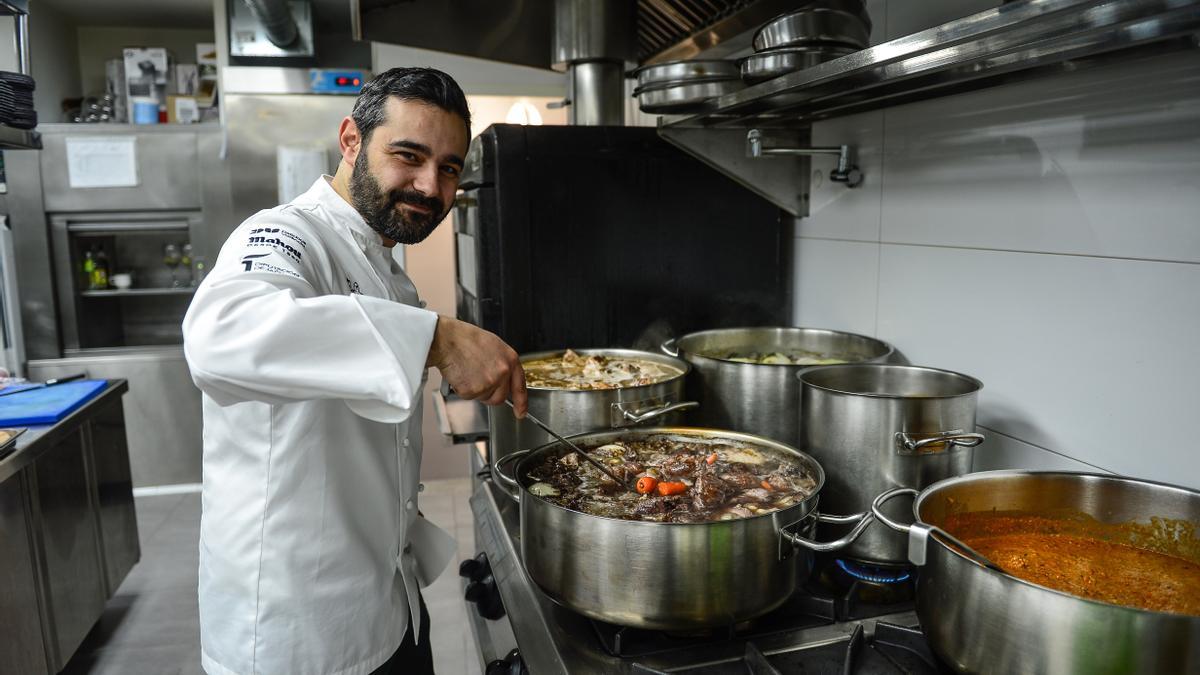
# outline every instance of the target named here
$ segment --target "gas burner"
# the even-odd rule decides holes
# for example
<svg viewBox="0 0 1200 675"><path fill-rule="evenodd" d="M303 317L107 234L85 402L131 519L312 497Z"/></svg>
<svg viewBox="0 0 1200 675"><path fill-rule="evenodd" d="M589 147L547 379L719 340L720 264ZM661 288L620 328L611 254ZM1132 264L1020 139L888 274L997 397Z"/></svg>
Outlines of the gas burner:
<svg viewBox="0 0 1200 675"><path fill-rule="evenodd" d="M890 584L901 583L911 578L912 574L910 568L900 567L884 567L843 559L836 559L835 563L842 571L858 580L876 584Z"/></svg>

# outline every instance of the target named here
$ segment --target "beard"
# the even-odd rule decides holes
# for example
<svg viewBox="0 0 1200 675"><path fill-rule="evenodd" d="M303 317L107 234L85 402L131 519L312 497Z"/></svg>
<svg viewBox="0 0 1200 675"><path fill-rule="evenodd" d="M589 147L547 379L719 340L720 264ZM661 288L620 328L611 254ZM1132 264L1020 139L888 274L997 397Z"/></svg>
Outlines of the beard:
<svg viewBox="0 0 1200 675"><path fill-rule="evenodd" d="M430 197L414 191L398 189L384 192L376 178L370 172L365 151L361 151L356 159L349 182L350 193L352 204L371 228L388 239L401 244L416 244L427 238L448 213L448 209L437 197ZM428 214L396 208L401 203L427 208Z"/></svg>

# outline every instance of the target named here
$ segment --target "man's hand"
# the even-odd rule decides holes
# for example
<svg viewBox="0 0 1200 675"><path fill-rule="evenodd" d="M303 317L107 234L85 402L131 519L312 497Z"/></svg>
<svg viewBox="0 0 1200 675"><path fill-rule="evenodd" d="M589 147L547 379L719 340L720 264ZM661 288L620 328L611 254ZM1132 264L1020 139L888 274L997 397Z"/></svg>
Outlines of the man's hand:
<svg viewBox="0 0 1200 675"><path fill-rule="evenodd" d="M426 366L438 368L444 378L458 395L466 399L480 400L489 405L498 405L511 398L517 418L524 418L527 408L527 394L523 369L516 352L497 336L471 324L439 315Z"/></svg>

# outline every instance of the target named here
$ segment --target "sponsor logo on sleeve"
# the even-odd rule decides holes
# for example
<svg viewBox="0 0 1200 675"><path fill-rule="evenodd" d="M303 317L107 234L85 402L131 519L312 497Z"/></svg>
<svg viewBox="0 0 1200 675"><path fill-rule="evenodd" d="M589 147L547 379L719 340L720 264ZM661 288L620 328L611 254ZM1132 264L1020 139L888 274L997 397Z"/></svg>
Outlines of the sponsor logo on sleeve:
<svg viewBox="0 0 1200 675"><path fill-rule="evenodd" d="M345 279L350 294L356 294L363 295L359 282L353 280L347 276Z"/></svg>
<svg viewBox="0 0 1200 675"><path fill-rule="evenodd" d="M269 253L265 253L254 255L246 255L241 260L245 272L263 272L275 274L280 274L300 279L304 278L293 270L276 265L260 260L272 254Z"/></svg>
<svg viewBox="0 0 1200 675"><path fill-rule="evenodd" d="M263 227L251 229L248 234L247 248L262 247L269 248L297 263L301 262L306 243L302 238L282 228Z"/></svg>

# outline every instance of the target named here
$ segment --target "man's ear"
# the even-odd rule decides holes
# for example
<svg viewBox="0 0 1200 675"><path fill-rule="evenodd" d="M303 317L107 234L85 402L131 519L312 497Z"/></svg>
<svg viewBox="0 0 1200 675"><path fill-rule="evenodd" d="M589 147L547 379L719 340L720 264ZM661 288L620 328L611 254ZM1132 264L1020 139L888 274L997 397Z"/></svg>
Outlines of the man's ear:
<svg viewBox="0 0 1200 675"><path fill-rule="evenodd" d="M358 153L366 150L362 146L362 139L357 126L352 117L348 116L342 120L339 129L339 145L343 161L347 162L350 166L354 166Z"/></svg>

